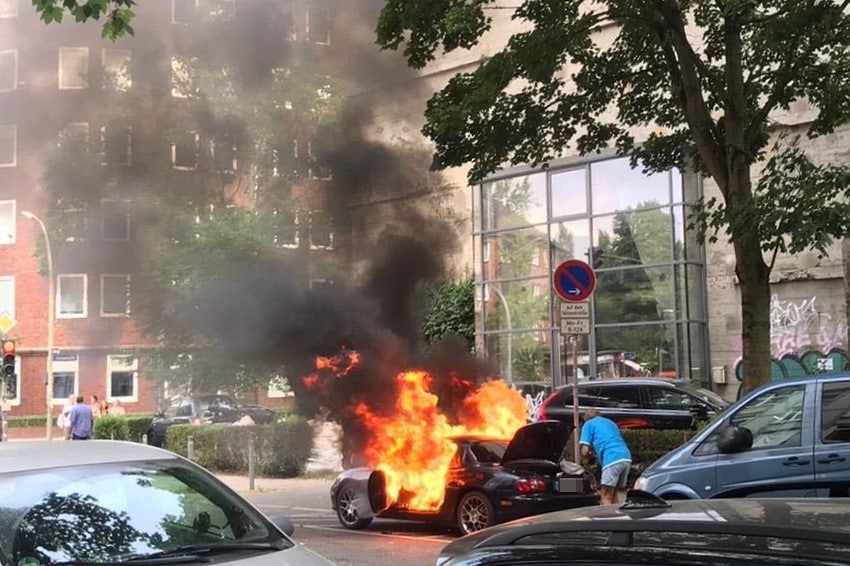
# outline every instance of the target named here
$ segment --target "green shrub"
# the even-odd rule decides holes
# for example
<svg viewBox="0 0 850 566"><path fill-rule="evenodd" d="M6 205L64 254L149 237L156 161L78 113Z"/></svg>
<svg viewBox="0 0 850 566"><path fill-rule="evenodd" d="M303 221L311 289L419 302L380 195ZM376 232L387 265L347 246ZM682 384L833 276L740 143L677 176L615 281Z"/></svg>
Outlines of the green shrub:
<svg viewBox="0 0 850 566"><path fill-rule="evenodd" d="M27 416L13 417L11 416L7 417L7 426L10 428L22 428L31 427L46 426L46 415L41 416ZM55 415L50 421L55 424L56 418Z"/></svg>
<svg viewBox="0 0 850 566"><path fill-rule="evenodd" d="M95 419L94 423L93 438L98 439L129 440L130 436L128 424L125 417L114 415L105 415Z"/></svg>
<svg viewBox="0 0 850 566"><path fill-rule="evenodd" d="M192 436L194 445L194 462L213 471L244 473L248 471L249 444L253 441L255 458L255 470L258 475L285 477L293 477L302 474L312 449L312 432L308 423L303 419L291 416L288 421L269 425L238 426L228 425L177 425L167 428L166 448L185 457L187 453L188 438Z"/></svg>
<svg viewBox="0 0 850 566"><path fill-rule="evenodd" d="M129 431L128 440L135 442L142 442L143 437L149 430L153 419L152 415L138 415L134 414L121 417L126 420Z"/></svg>

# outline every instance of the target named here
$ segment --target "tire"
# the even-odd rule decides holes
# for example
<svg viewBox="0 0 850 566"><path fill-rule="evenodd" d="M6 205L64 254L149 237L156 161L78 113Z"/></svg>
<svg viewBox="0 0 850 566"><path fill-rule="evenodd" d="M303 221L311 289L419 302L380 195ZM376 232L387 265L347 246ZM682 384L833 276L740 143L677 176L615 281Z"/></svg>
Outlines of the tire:
<svg viewBox="0 0 850 566"><path fill-rule="evenodd" d="M338 519L342 526L348 529L357 530L363 529L370 525L373 519L359 517L356 507L356 503L358 495L352 487L344 484L339 489L336 496L336 507Z"/></svg>
<svg viewBox="0 0 850 566"><path fill-rule="evenodd" d="M489 499L484 493L477 491L473 491L464 495L457 506L456 515L456 526L461 535L466 535L483 529L491 526L495 524L495 511L493 506Z"/></svg>

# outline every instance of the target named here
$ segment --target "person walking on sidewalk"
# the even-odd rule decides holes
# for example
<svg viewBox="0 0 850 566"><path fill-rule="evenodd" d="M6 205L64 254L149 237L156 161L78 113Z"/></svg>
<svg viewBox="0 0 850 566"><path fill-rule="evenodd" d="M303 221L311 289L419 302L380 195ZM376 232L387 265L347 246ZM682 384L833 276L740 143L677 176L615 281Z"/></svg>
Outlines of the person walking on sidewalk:
<svg viewBox="0 0 850 566"><path fill-rule="evenodd" d="M627 487L627 481L631 466L631 453L616 423L611 420L601 416L596 408L592 408L587 411L584 424L581 430L580 442L582 456L587 456L591 450L595 453L602 469L601 480L601 505L615 504L618 502L618 491Z"/></svg>
<svg viewBox="0 0 850 566"><path fill-rule="evenodd" d="M85 403L84 397L81 395L76 398L76 403L70 411L68 419L70 427L70 438L73 440L87 440L91 438L93 430L94 416L91 407Z"/></svg>

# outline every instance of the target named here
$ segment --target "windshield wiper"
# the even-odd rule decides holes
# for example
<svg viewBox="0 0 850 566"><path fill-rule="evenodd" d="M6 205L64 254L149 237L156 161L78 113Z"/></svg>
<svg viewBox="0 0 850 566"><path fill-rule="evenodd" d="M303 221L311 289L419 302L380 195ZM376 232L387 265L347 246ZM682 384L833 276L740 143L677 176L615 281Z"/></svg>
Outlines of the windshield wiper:
<svg viewBox="0 0 850 566"><path fill-rule="evenodd" d="M289 547L285 539L280 539L276 541L256 542L233 542L204 545L186 545L148 554L129 557L112 561L97 561L75 560L54 563L50 566L110 566L123 564L146 565L163 565L196 562L207 562L211 561L205 555L244 550L256 550L263 551L282 550Z"/></svg>

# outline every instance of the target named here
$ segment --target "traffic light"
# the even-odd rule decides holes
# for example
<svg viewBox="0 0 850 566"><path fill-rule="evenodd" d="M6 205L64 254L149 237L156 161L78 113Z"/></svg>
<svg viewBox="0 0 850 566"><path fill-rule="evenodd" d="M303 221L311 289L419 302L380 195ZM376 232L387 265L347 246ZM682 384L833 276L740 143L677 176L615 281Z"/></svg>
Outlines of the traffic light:
<svg viewBox="0 0 850 566"><path fill-rule="evenodd" d="M4 376L11 376L15 374L16 346L15 341L11 340L2 340L2 347L3 363L2 372Z"/></svg>

